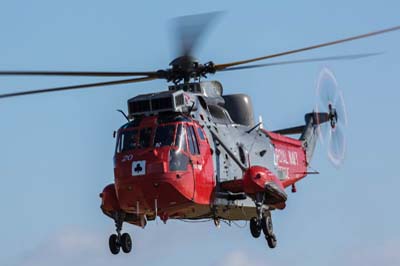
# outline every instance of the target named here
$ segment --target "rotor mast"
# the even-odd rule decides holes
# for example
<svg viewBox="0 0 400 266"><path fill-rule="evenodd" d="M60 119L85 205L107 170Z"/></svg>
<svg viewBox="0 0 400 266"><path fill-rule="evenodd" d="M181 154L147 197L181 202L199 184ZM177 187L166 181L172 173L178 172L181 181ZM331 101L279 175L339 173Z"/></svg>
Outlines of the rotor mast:
<svg viewBox="0 0 400 266"><path fill-rule="evenodd" d="M177 85L182 81L186 84L190 82L191 79L198 79L202 77L206 78L206 75L210 73L213 74L215 73L215 66L213 62L209 62L204 64L199 63L198 59L192 56L188 55L184 55L177 58L170 62L171 68L166 70L161 70L158 72L166 74L164 75L168 82L169 80Z"/></svg>

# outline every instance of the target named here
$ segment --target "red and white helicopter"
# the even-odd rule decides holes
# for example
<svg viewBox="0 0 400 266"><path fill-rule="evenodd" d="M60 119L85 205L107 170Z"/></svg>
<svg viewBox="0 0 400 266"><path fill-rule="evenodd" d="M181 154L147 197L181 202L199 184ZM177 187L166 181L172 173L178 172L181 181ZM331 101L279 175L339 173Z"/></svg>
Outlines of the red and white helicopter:
<svg viewBox="0 0 400 266"><path fill-rule="evenodd" d="M192 55L198 39L215 14L203 14L177 19L178 30L181 47L181 56L172 61L169 68L151 72L0 71L0 75L76 76L131 77L122 80L2 94L0 98L13 97L41 93L97 87L164 79L173 84L165 91L136 96L128 100L128 114L123 113L128 121L115 133L116 145L114 160L114 172L115 182L105 187L101 194L101 211L115 221L116 233L109 237L109 249L114 254L118 254L121 249L128 254L132 248L132 240L128 233L121 233L123 222L143 227L158 217L166 223L169 219L212 219L218 226L221 219L230 221L239 220L249 221L251 235L257 239L263 231L269 247L274 248L277 242L272 226L271 211L284 209L287 196L285 189L289 187L295 192L295 184L309 173L308 169L320 133L320 128L324 126L328 129L327 138L329 157L336 166L344 159L345 143L342 128L346 123L346 113L342 94L332 73L326 69L322 71L318 80L319 105L311 112L305 115L305 125L272 131L263 128L262 122L255 123L251 99L247 94L225 94L219 81L202 81L208 74L274 65L331 60L346 60L370 56L376 54L362 54L258 64L251 63L329 46L399 30L400 26L271 55L223 64L207 63L203 64L198 61ZM285 136L299 133L299 138Z"/></svg>

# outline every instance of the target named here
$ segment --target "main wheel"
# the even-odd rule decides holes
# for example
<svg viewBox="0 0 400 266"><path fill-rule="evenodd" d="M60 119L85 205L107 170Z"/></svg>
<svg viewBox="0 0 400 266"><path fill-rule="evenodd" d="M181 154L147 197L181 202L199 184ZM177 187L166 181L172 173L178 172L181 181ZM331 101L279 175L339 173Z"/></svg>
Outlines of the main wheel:
<svg viewBox="0 0 400 266"><path fill-rule="evenodd" d="M123 252L128 253L132 250L132 241L130 235L127 233L123 233L121 237L120 244L122 248Z"/></svg>
<svg viewBox="0 0 400 266"><path fill-rule="evenodd" d="M256 217L252 217L250 221L250 229L251 233L254 238L258 238L260 236L261 232L261 226L259 221Z"/></svg>
<svg viewBox="0 0 400 266"><path fill-rule="evenodd" d="M275 234L273 234L269 236L266 236L266 238L268 245L271 249L276 247L277 243L277 240Z"/></svg>
<svg viewBox="0 0 400 266"><path fill-rule="evenodd" d="M120 251L120 245L118 240L118 236L115 234L111 234L109 238L109 248L112 254L117 255Z"/></svg>
<svg viewBox="0 0 400 266"><path fill-rule="evenodd" d="M265 235L265 236L269 236L273 235L273 227L271 215L267 215L262 218L261 223L262 228Z"/></svg>

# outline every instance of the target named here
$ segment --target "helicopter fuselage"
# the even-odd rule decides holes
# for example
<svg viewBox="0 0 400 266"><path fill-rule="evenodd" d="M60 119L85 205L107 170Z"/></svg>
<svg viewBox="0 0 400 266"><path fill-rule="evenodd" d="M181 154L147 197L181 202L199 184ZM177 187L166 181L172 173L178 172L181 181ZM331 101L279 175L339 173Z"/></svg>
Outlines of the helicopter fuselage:
<svg viewBox="0 0 400 266"><path fill-rule="evenodd" d="M154 220L158 216L164 221L170 219L184 219L219 218L231 220L248 220L256 215L256 208L254 204L260 194L264 195L264 204L266 209L285 208L286 195L284 188L293 184L306 175L306 152L301 141L264 130L260 125L245 125L234 122L224 107L224 98L221 97L222 87L218 88L218 84L207 83L208 91L204 90L205 86L196 88L200 91L173 90L156 94L140 95L127 102L132 120L118 130L114 164L115 183L106 187L102 194L102 209L105 214L113 218L116 213L124 212L124 221L144 227L147 221ZM173 99L169 105L167 98ZM175 107L168 111L170 105ZM217 87L212 91L212 85Z"/></svg>

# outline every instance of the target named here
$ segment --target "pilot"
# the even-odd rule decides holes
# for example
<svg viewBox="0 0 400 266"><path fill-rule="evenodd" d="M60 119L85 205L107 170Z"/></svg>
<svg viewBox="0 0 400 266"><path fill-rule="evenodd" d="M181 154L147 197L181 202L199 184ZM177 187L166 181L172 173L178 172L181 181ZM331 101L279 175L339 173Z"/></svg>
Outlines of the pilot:
<svg viewBox="0 0 400 266"><path fill-rule="evenodd" d="M157 134L156 139L157 137L157 142L155 142L155 147L170 146L174 145L173 144L175 129L175 127L173 126L167 126L163 127L164 130L160 130L161 128L158 128L159 132L155 133ZM166 134L161 134L164 133L164 132L166 128Z"/></svg>
<svg viewBox="0 0 400 266"><path fill-rule="evenodd" d="M136 138L136 134L134 133L130 135L128 142L128 148L129 150L134 149L138 148L137 147Z"/></svg>

